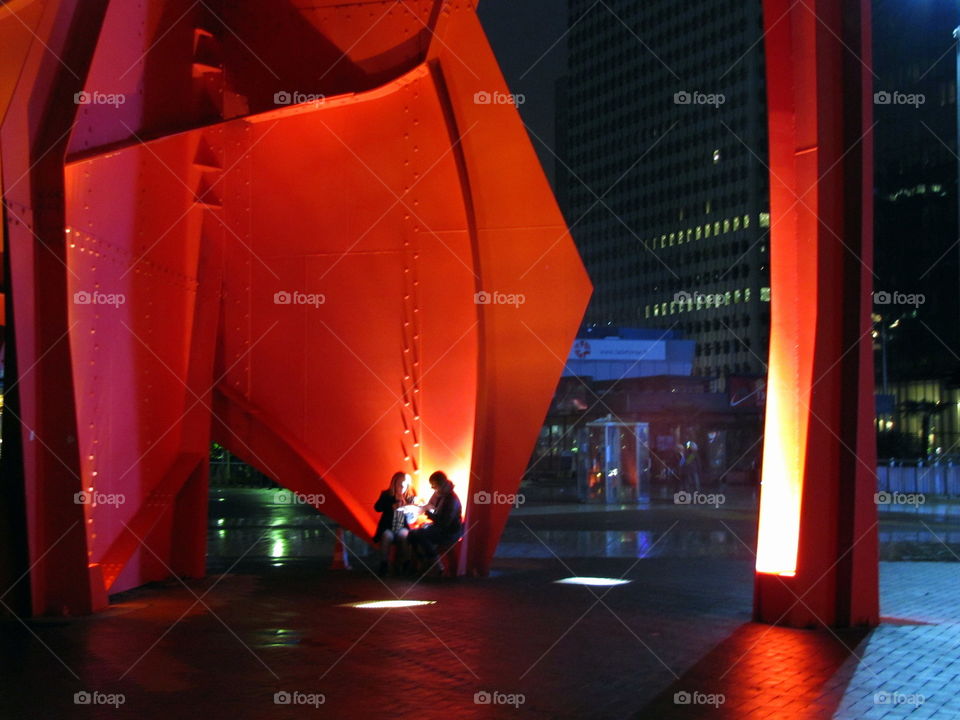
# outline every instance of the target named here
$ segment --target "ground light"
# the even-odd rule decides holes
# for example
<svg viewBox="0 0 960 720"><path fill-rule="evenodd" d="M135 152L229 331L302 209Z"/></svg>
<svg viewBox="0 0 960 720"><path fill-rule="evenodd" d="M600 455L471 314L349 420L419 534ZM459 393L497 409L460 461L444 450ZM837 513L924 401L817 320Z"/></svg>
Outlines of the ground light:
<svg viewBox="0 0 960 720"><path fill-rule="evenodd" d="M592 577L585 577L576 576L554 581L558 584L583 585L588 586L616 586L630 583L633 581L616 578Z"/></svg>
<svg viewBox="0 0 960 720"><path fill-rule="evenodd" d="M387 600L383 601L368 601L364 602L348 603L340 606L367 609L385 609L411 607L429 605L435 604L435 601L409 600Z"/></svg>

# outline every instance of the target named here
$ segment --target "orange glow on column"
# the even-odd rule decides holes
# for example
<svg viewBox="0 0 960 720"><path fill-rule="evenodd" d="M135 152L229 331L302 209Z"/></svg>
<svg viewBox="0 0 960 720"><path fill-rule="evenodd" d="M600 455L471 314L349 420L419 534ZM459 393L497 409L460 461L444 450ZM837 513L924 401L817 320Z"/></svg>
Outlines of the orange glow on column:
<svg viewBox="0 0 960 720"><path fill-rule="evenodd" d="M756 568L757 572L791 576L796 574L804 461L802 450L806 444L799 439L801 434L799 408L792 400L790 383L786 377L790 361L781 354L785 349L776 343L777 334L773 332L771 340L771 359L769 373L760 503Z"/></svg>
<svg viewBox="0 0 960 720"><path fill-rule="evenodd" d="M818 288L817 263L817 199L809 198L802 207L796 207L797 194L791 185L798 177L815 182L816 153L806 153L795 158L788 155L789 163L783 173L771 181L771 288L771 330L756 568L757 572L791 576L797 572L800 520L810 418L811 380L817 333L817 307L814 301Z"/></svg>
<svg viewBox="0 0 960 720"><path fill-rule="evenodd" d="M816 56L795 40L796 30L787 24L779 26L768 19L767 31L769 95L768 102L770 177L770 347L756 566L756 572L792 576L797 573L800 521L810 420L810 401L817 334L820 248L820 196L816 190L820 176L820 149L817 142ZM805 32L815 32L816 18L798 11L796 20ZM781 82L782 76L797 76L795 82ZM779 48L770 54L769 47Z"/></svg>
<svg viewBox="0 0 960 720"><path fill-rule="evenodd" d="M449 479L454 483L454 490L461 502L462 508L461 513L461 517L465 516L468 499L469 488L470 484L469 465L453 468L448 474Z"/></svg>

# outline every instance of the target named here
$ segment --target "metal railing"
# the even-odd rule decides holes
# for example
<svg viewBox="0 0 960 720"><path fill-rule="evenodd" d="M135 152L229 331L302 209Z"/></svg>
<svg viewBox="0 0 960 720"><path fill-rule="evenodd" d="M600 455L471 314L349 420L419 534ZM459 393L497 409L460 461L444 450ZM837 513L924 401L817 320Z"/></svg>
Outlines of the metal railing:
<svg viewBox="0 0 960 720"><path fill-rule="evenodd" d="M878 491L882 492L913 493L954 498L960 498L960 464L928 464L918 462L909 464L880 464L877 469Z"/></svg>

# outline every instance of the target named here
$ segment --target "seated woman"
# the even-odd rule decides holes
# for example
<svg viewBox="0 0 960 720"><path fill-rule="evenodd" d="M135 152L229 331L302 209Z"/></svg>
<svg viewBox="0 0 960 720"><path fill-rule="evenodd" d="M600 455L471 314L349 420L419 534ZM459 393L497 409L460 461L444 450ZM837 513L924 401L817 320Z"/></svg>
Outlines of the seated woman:
<svg viewBox="0 0 960 720"><path fill-rule="evenodd" d="M430 475L429 482L435 492L425 510L432 523L410 532L409 539L410 543L424 561L426 570L430 571L438 559L438 547L452 544L461 538L463 534L462 517L462 504L455 492L453 484L441 470Z"/></svg>
<svg viewBox="0 0 960 720"><path fill-rule="evenodd" d="M408 532L406 517L403 512L397 512L403 507L413 502L414 495L410 487L410 481L404 472L397 472L392 475L389 488L382 491L374 506L375 511L380 512L381 516L373 540L380 543L381 559L378 572L384 576L390 568L390 550L396 543L396 563L409 563L407 543Z"/></svg>

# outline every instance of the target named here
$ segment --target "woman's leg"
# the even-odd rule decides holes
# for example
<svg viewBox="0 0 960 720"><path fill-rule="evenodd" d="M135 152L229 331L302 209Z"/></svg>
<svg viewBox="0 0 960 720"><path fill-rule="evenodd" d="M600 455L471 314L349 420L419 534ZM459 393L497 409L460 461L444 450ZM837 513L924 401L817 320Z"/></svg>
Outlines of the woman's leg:
<svg viewBox="0 0 960 720"><path fill-rule="evenodd" d="M390 551L395 539L393 531L388 529L382 532L380 542L381 560L379 570L381 574L385 573L389 567Z"/></svg>
<svg viewBox="0 0 960 720"><path fill-rule="evenodd" d="M381 536L381 559L385 561L389 561L390 550L395 540L395 536L392 530L384 530Z"/></svg>
<svg viewBox="0 0 960 720"><path fill-rule="evenodd" d="M437 558L437 541L440 534L436 526L431 525L420 530L420 544L424 558L427 562L428 566L433 564Z"/></svg>
<svg viewBox="0 0 960 720"><path fill-rule="evenodd" d="M401 566L405 563L409 561L409 529L403 528L396 532L396 543L397 547L396 554L396 563Z"/></svg>
<svg viewBox="0 0 960 720"><path fill-rule="evenodd" d="M411 558L411 568L419 571L424 560L423 534L426 528L419 528L408 532L407 542Z"/></svg>

